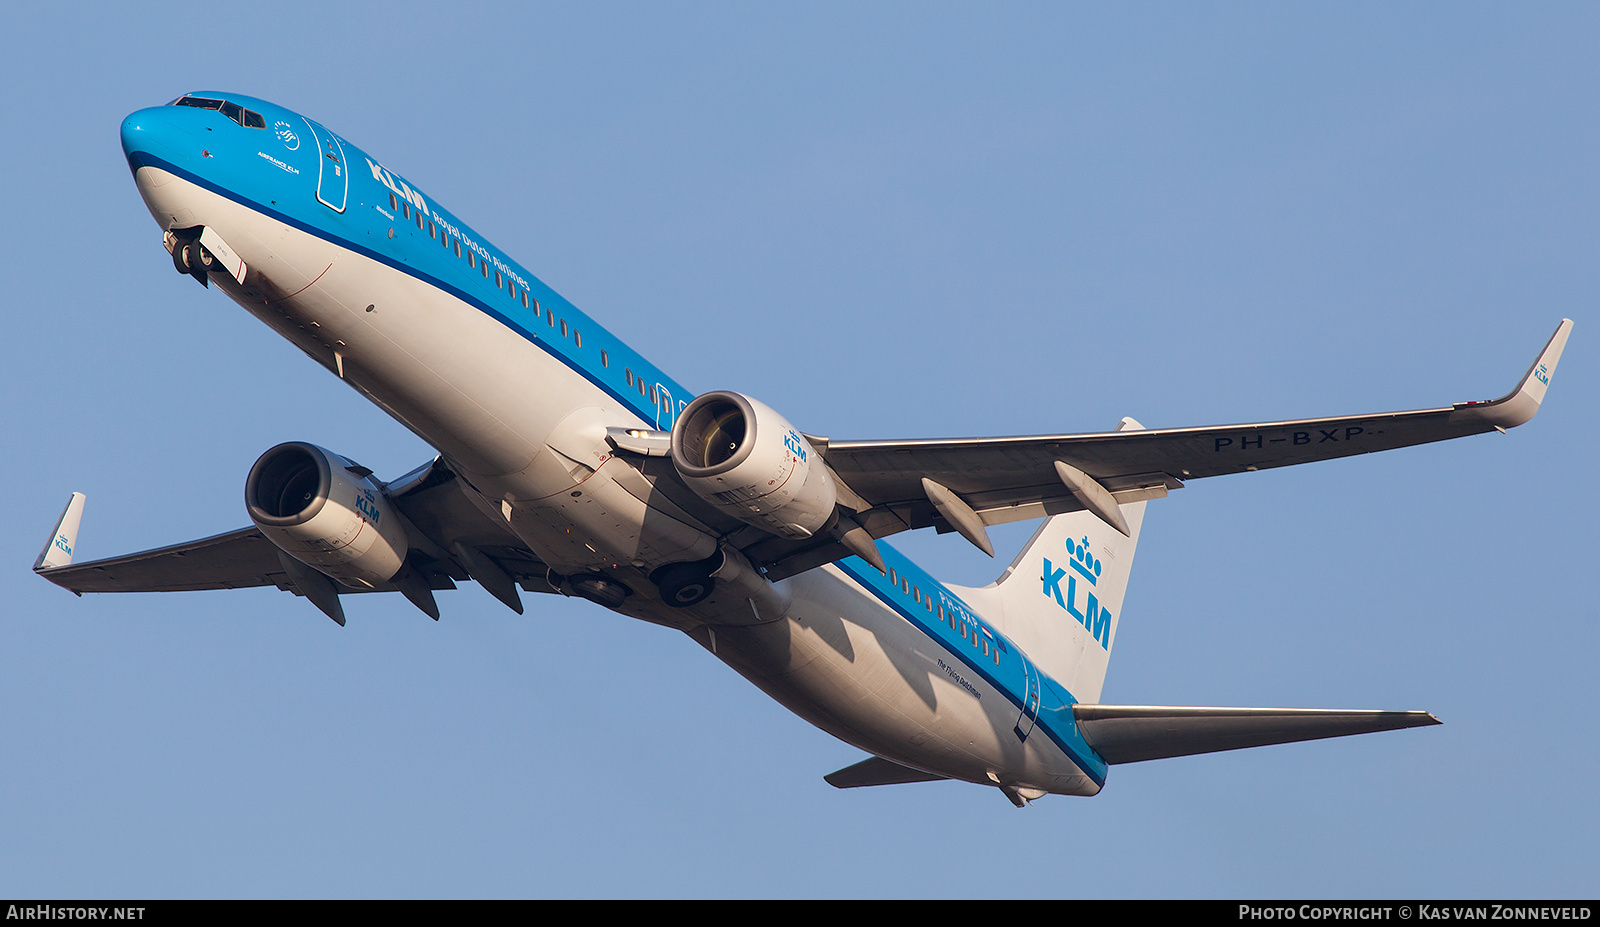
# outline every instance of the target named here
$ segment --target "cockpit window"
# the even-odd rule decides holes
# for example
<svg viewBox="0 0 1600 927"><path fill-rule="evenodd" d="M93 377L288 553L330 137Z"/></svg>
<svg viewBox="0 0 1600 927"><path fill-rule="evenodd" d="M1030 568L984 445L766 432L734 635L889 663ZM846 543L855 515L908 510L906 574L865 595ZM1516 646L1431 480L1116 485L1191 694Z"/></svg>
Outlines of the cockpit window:
<svg viewBox="0 0 1600 927"><path fill-rule="evenodd" d="M187 106L205 109L220 110L224 101L190 96L186 96L175 100L172 105Z"/></svg>
<svg viewBox="0 0 1600 927"><path fill-rule="evenodd" d="M227 101L191 96L184 96L174 101L172 105L193 107L204 109L217 110L243 127L252 128L265 128L265 122L260 114Z"/></svg>

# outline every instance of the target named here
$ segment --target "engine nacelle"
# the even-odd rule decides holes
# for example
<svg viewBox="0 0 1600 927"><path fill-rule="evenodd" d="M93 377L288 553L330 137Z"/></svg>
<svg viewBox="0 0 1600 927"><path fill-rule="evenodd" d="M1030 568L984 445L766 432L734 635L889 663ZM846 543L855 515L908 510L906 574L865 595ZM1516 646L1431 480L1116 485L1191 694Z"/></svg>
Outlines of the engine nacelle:
<svg viewBox="0 0 1600 927"><path fill-rule="evenodd" d="M388 581L399 572L409 548L407 535L398 515L378 485L370 477L370 472L327 450L306 443L294 442L277 445L262 455L250 470L245 489L247 509L252 520L265 536L288 555L351 587L370 587Z"/></svg>
<svg viewBox="0 0 1600 927"><path fill-rule="evenodd" d="M781 416L766 405L737 393L717 391L699 396L678 416L672 433L671 450L674 466L688 486L722 512L781 536L796 539L808 538L824 528L834 515L837 493L831 474L809 442Z"/></svg>

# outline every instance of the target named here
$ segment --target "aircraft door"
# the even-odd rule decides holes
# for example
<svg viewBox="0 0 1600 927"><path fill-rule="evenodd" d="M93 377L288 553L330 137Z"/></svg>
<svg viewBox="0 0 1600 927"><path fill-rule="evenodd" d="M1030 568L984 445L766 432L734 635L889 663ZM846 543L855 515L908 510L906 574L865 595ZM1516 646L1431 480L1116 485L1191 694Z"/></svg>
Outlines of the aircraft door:
<svg viewBox="0 0 1600 927"><path fill-rule="evenodd" d="M658 384L659 398L656 407L656 430L671 430L674 424L677 408L671 393L664 385Z"/></svg>
<svg viewBox="0 0 1600 927"><path fill-rule="evenodd" d="M349 175L345 150L340 139L320 125L308 120L307 121L318 144L319 175L316 195L319 202L338 213L345 212L348 197Z"/></svg>
<svg viewBox="0 0 1600 927"><path fill-rule="evenodd" d="M1023 707L1013 731L1021 741L1026 741L1037 721L1040 705L1040 679L1038 671L1019 650L1017 655L1021 664L1023 676Z"/></svg>

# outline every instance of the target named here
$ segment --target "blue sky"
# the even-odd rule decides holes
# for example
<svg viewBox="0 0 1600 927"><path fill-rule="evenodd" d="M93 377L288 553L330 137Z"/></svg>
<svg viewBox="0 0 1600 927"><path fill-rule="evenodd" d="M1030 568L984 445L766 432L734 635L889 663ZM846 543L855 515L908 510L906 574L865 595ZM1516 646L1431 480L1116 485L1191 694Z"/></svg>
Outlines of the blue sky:
<svg viewBox="0 0 1600 927"><path fill-rule="evenodd" d="M57 897L330 896L1593 897L1600 873L1593 488L1596 335L1600 13L1581 4L1108 5L358 4L284 3L177 17L135 6L36 4L10 12L0 94L10 142L2 184L9 334L0 344L0 479L11 488L0 555L0 895ZM279 591L73 598L27 571L69 492L88 493L79 556L107 556L240 527L246 470L273 443L308 439L393 477L432 456L429 448L225 299L174 274L116 144L121 116L197 88L235 89L304 111L380 157L691 388L748 391L809 432L850 439L1101 431L1130 414L1154 428L1426 407L1505 393L1564 315L1578 323L1543 412L1522 430L1358 459L1197 482L1150 508L1103 698L1122 703L1430 709L1443 727L1117 767L1096 799L1048 798L1018 812L996 791L953 782L840 792L820 779L861 754L793 717L682 636L575 601L536 598L519 618L476 587L442 595L438 625L395 596L351 600L347 629ZM1029 527L995 530L997 562L951 535L895 539L941 578L982 585L1003 569Z"/></svg>

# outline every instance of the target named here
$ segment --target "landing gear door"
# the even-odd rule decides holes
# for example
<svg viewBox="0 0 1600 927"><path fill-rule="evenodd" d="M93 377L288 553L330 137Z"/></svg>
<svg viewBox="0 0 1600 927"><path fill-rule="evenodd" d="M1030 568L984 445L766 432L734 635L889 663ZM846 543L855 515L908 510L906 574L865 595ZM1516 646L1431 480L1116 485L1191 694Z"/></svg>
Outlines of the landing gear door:
<svg viewBox="0 0 1600 927"><path fill-rule="evenodd" d="M338 213L343 213L346 208L349 183L348 168L345 150L340 139L319 124L306 120L318 145L319 176L316 196L319 202Z"/></svg>

